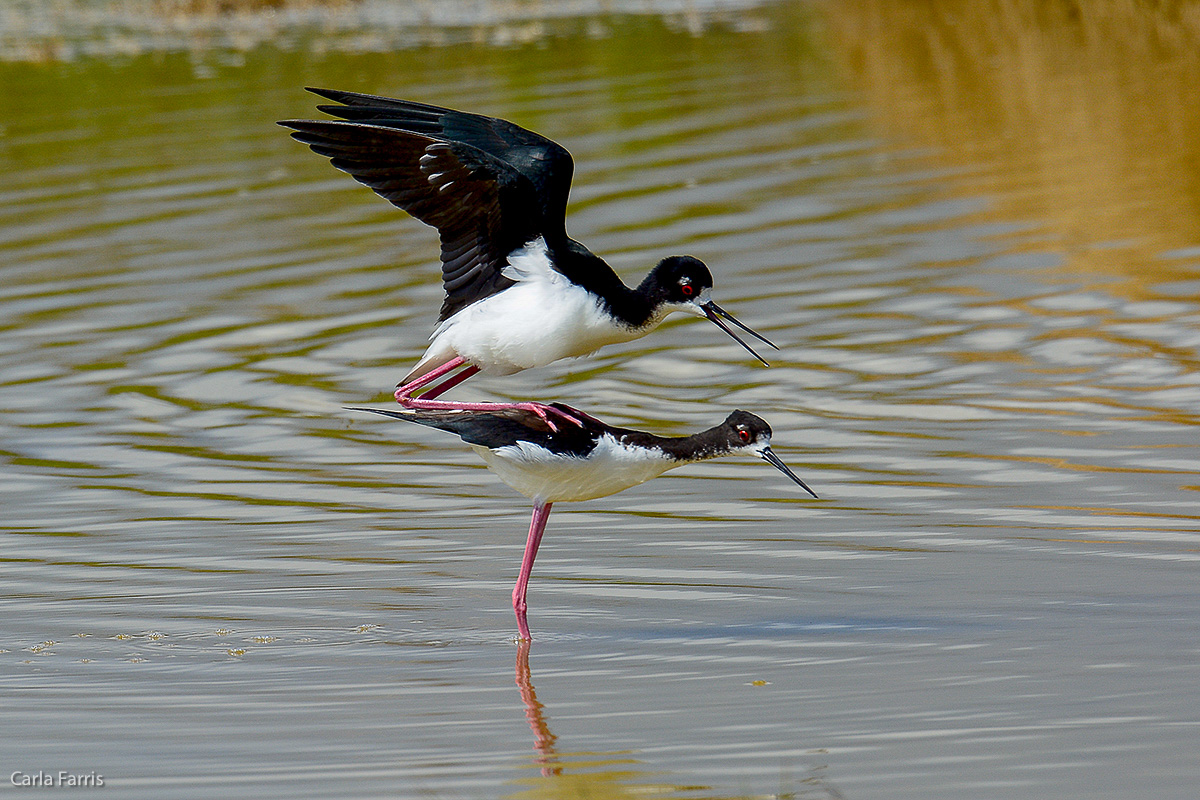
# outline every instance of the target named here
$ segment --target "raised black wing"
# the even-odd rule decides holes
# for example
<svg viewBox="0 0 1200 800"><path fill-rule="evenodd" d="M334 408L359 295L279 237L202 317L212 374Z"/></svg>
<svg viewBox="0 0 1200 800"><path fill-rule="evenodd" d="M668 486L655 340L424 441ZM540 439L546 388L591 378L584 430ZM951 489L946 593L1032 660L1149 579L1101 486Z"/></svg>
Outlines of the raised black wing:
<svg viewBox="0 0 1200 800"><path fill-rule="evenodd" d="M557 144L506 121L411 102L315 88L314 92L347 105L318 107L323 111L343 117L344 121L289 120L279 123L294 130L293 137L331 159L331 163L399 207L439 230L445 299L438 321L444 320L471 303L513 285L501 272L510 253L540 235L553 239L565 238L564 221L572 164L569 154Z"/></svg>
<svg viewBox="0 0 1200 800"><path fill-rule="evenodd" d="M574 166L569 152L556 142L505 120L415 102L337 90L308 88L312 92L343 105L319 105L317 110L347 120L423 134L440 141L467 144L486 153L520 173L535 188L545 233L550 236L565 235L564 226L566 209Z"/></svg>

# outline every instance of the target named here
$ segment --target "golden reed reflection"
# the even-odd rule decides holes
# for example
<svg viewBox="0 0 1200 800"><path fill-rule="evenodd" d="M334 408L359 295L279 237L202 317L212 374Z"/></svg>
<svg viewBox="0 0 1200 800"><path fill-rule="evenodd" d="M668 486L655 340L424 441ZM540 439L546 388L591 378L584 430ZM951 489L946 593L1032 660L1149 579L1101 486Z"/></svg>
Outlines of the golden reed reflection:
<svg viewBox="0 0 1200 800"><path fill-rule="evenodd" d="M1181 0L1089 2L1082 0L947 0L935 3L904 0L839 0L821 5L834 58L865 101L882 136L899 139L901 147L929 147L938 166L952 168L947 190L962 196L986 196L991 205L982 218L1006 222L1031 221L1035 226L1012 251L1058 252L1070 279L1105 284L1106 289L1135 300L1153 295L1156 282L1195 278L1194 253L1186 260L1162 255L1200 244L1200 9Z"/></svg>

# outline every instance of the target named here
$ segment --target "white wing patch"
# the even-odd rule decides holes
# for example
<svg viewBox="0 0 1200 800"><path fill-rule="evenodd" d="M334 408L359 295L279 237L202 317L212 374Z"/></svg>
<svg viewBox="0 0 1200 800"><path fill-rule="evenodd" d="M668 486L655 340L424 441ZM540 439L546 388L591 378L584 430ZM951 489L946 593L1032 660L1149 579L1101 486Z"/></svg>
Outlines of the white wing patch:
<svg viewBox="0 0 1200 800"><path fill-rule="evenodd" d="M552 268L548 255L548 249L544 238L540 236L514 252L508 257L508 263L501 271L503 276L518 283L539 280L548 281L552 283L566 282L566 278Z"/></svg>

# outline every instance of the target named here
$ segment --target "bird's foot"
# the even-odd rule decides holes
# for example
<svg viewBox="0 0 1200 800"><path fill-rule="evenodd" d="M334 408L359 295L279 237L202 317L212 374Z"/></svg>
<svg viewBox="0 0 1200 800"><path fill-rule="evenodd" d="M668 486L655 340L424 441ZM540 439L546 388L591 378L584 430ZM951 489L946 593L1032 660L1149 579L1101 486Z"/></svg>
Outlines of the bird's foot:
<svg viewBox="0 0 1200 800"><path fill-rule="evenodd" d="M602 421L574 407L561 403L556 403L552 406L556 412L571 420L575 424L584 428L583 422L589 422L598 425L605 425Z"/></svg>
<svg viewBox="0 0 1200 800"><path fill-rule="evenodd" d="M534 402L512 403L512 407L531 412L538 416L553 432L557 433L559 429L551 418L552 415L578 427L583 428L584 424L580 416L574 416L579 413L584 418L583 412L578 412L574 409L564 406L560 407Z"/></svg>

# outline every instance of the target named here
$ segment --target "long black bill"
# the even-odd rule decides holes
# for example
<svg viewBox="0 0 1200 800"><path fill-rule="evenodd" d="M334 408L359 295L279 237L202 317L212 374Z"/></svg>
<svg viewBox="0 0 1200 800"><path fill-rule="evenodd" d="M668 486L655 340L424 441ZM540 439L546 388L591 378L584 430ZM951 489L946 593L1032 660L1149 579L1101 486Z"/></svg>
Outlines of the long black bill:
<svg viewBox="0 0 1200 800"><path fill-rule="evenodd" d="M760 457L781 471L816 499L819 499L815 492L808 486L785 465L774 453L769 447L765 447L759 453Z"/></svg>
<svg viewBox="0 0 1200 800"><path fill-rule="evenodd" d="M764 359L729 327L722 319L729 321L741 329L775 349L780 349L763 336L739 321L730 314L715 304L715 302L710 301L700 306L707 318L719 327L729 335L757 359L766 366L770 366L768 362Z"/></svg>

